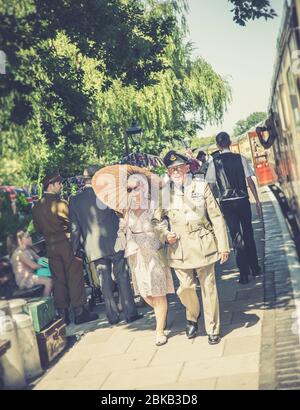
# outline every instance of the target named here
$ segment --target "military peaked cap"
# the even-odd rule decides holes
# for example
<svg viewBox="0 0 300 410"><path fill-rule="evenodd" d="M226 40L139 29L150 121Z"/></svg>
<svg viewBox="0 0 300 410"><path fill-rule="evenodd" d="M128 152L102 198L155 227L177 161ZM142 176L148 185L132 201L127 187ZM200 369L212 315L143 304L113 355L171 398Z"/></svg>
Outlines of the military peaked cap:
<svg viewBox="0 0 300 410"><path fill-rule="evenodd" d="M185 156L173 150L170 150L166 155L163 160L164 163L167 168L170 167L186 164L190 163L189 162L189 159Z"/></svg>
<svg viewBox="0 0 300 410"><path fill-rule="evenodd" d="M44 188L48 186L50 184L52 184L56 182L62 182L63 180L63 179L58 172L54 173L50 173L46 175L42 181L42 183Z"/></svg>

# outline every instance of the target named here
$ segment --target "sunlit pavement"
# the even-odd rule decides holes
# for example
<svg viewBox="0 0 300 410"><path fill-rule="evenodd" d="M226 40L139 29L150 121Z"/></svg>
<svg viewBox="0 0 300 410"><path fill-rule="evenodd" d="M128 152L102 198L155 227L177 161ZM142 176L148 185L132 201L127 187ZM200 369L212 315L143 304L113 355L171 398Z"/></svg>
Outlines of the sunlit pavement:
<svg viewBox="0 0 300 410"><path fill-rule="evenodd" d="M222 342L212 347L208 343L201 315L199 336L192 340L188 340L185 335L185 318L184 311L176 296L170 298L168 319L169 339L166 345L159 347L154 346L155 324L153 312L145 307L140 309L144 314L143 318L128 325L124 322L111 328L106 321L102 305L99 309L100 317L99 321L80 327L69 327L68 332L82 334L81 338L48 370L40 380L30 387L41 390L46 389L175 389L181 390L196 389L286 389L300 388L300 360L299 337L296 322L296 311L297 283L293 289L288 264L292 264L293 272L300 275L300 268L295 259L289 261L288 254L293 254L293 244L287 241L282 232L283 220L271 197L267 188L261 188L261 197L263 201L264 221L258 219L253 205L253 222L260 263L265 269L264 276L254 279L247 285L238 285L238 273L235 266L233 253L223 269L217 265L217 278L221 308Z"/></svg>

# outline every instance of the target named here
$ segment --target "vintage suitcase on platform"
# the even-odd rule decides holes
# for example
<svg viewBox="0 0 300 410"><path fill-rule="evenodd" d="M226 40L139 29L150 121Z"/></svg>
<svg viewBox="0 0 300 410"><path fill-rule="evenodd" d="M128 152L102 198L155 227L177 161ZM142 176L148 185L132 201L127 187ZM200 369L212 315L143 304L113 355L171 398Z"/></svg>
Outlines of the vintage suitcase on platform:
<svg viewBox="0 0 300 410"><path fill-rule="evenodd" d="M39 298L35 298L29 299L27 304L24 309L26 313L30 314L31 318L32 318L34 330L37 332L39 332L43 329L52 321L53 321L56 315L55 310L54 303L54 299L51 297L43 297Z"/></svg>
<svg viewBox="0 0 300 410"><path fill-rule="evenodd" d="M61 318L54 321L47 326L47 328L37 334L38 345L42 367L46 367L57 355L63 351L67 344L66 331L65 333L66 327L65 322Z"/></svg>

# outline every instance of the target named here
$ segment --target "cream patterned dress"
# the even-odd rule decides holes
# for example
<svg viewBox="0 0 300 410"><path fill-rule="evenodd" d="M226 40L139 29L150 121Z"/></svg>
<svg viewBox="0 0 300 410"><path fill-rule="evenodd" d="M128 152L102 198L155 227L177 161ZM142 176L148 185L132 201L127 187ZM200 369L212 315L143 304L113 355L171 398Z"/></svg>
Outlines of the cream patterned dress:
<svg viewBox="0 0 300 410"><path fill-rule="evenodd" d="M19 247L12 253L11 262L17 285L20 289L29 289L35 286L38 279L38 277L32 269L23 262L22 263L21 256L22 254L32 261L36 262L39 257L33 250L29 249L23 250Z"/></svg>
<svg viewBox="0 0 300 410"><path fill-rule="evenodd" d="M132 276L132 280L135 294L143 297L152 296L164 296L167 294L174 293L174 288L172 276L170 269L164 261L164 259L161 255L161 250L162 244L156 236L151 225L151 221L153 210L147 208L140 216L136 216L132 210L129 211L127 217L122 221L120 230L126 235L125 248L125 257L127 257Z"/></svg>

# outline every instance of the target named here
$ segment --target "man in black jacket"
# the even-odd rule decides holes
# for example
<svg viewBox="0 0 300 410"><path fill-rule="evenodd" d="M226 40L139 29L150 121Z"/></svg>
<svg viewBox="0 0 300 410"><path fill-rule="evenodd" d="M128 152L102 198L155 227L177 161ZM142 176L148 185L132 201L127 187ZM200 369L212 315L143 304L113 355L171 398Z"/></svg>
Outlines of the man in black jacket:
<svg viewBox="0 0 300 410"><path fill-rule="evenodd" d="M70 217L72 225L72 229L71 240L74 253L78 256L83 248L88 262L94 262L97 273L99 277L102 292L105 304L108 321L112 324L118 323L120 314L113 295L114 287L114 283L112 279L112 270L116 279L121 298L121 302L125 318L128 323L141 318L134 303L134 298L127 269L123 251L115 252L114 247L116 240L119 224L119 220L115 212L100 202L93 190L91 182L93 176L99 168L98 166L89 166L84 172L85 182L85 186L82 191L70 198Z"/></svg>
<svg viewBox="0 0 300 410"><path fill-rule="evenodd" d="M217 184L219 192L220 205L231 235L232 243L236 253L236 259L237 265L240 271L240 283L244 284L248 283L248 276L251 270L253 276L257 276L261 274L261 269L258 264L258 260L252 225L251 205L250 205L247 187L247 182L255 199L258 215L261 216L262 210L255 185L253 179L254 173L245 157L231 152L229 148L231 144L229 134L222 132L216 136L216 142L220 153L214 156L209 165L206 175L206 182L213 184Z"/></svg>

